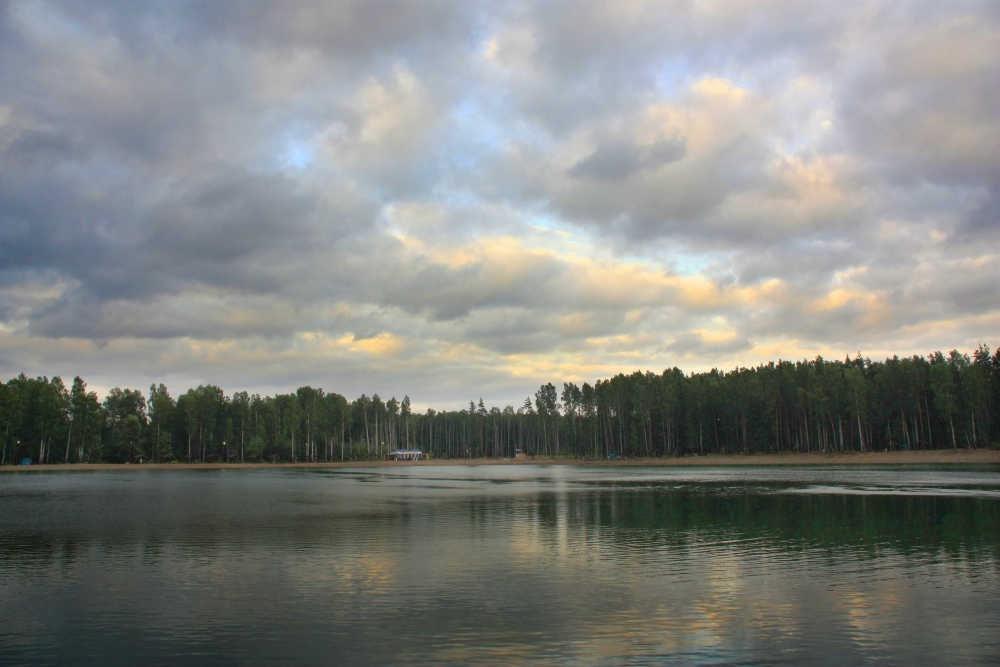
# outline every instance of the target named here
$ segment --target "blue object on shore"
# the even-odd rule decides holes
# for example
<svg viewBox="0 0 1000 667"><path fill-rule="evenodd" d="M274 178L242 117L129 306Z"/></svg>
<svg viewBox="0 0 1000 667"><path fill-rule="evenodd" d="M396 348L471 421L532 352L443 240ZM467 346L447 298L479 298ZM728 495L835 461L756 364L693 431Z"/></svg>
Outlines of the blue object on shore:
<svg viewBox="0 0 1000 667"><path fill-rule="evenodd" d="M608 460L612 460L616 458L615 452L609 452L607 456Z"/></svg>
<svg viewBox="0 0 1000 667"><path fill-rule="evenodd" d="M31 463L31 458L29 457L21 458L20 465L25 466L30 465Z"/></svg>

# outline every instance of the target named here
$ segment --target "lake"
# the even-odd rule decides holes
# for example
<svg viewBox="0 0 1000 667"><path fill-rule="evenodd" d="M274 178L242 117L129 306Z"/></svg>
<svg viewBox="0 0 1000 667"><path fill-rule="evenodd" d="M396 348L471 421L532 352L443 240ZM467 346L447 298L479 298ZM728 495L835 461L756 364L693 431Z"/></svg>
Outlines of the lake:
<svg viewBox="0 0 1000 667"><path fill-rule="evenodd" d="M1000 467L771 467L403 466L339 469L153 470L0 474L0 663L8 665L427 664L712 665L997 664L1000 660Z"/></svg>

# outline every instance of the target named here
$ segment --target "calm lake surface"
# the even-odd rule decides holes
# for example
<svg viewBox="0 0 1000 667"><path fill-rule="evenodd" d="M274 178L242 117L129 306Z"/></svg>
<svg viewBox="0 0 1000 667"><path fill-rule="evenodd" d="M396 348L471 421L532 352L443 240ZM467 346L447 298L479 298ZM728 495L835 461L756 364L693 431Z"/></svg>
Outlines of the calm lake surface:
<svg viewBox="0 0 1000 667"><path fill-rule="evenodd" d="M575 665L736 664L1000 664L1000 471L997 467L653 468L554 466L407 466L371 469L182 471L154 470L0 474L0 664L160 664L570 664Z"/></svg>

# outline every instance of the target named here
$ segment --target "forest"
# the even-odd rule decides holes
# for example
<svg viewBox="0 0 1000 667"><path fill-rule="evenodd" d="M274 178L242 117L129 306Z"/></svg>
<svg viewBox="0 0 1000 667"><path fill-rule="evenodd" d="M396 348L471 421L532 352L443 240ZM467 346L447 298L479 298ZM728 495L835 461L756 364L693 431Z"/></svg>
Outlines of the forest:
<svg viewBox="0 0 1000 667"><path fill-rule="evenodd" d="M77 376L68 388L61 378L19 376L0 384L0 431L3 441L0 465L94 462L300 462L377 460L396 448L418 448L436 458L512 457L519 448L531 456L603 458L681 456L725 453L827 452L992 447L1000 447L1000 354L981 344L971 355L956 351L873 362L865 357L772 362L752 368L686 374L676 367L658 373L637 371L587 383L544 384L520 406L487 407L481 399L469 402L468 410L413 412L409 397L384 399L376 394L349 400L340 394L305 385L293 393L264 397L243 391L228 395L217 385L201 385L174 397L162 383L147 390L113 388L102 400Z"/></svg>

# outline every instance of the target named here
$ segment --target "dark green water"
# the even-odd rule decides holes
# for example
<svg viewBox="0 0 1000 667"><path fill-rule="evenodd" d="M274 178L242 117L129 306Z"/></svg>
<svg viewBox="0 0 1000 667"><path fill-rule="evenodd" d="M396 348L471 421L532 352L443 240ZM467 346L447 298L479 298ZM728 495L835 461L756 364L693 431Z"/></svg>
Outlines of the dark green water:
<svg viewBox="0 0 1000 667"><path fill-rule="evenodd" d="M577 665L734 664L1000 664L1000 468L611 468L511 466L405 467L340 470L134 471L98 473L25 473L0 475L0 663L5 665L250 664L568 664Z"/></svg>

